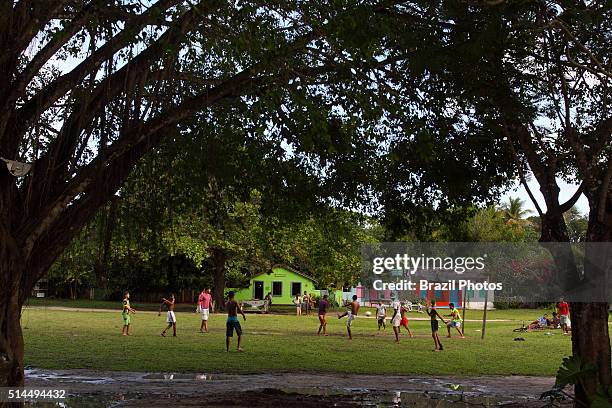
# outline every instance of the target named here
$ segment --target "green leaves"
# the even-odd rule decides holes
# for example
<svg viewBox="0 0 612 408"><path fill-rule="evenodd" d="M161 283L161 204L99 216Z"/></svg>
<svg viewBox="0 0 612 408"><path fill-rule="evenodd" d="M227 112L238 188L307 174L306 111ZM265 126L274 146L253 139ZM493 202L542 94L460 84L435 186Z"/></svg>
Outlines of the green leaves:
<svg viewBox="0 0 612 408"><path fill-rule="evenodd" d="M587 377L593 375L597 372L596 367L592 363L583 361L579 356L571 356L563 359L563 362L556 375L556 385L561 386L577 384Z"/></svg>

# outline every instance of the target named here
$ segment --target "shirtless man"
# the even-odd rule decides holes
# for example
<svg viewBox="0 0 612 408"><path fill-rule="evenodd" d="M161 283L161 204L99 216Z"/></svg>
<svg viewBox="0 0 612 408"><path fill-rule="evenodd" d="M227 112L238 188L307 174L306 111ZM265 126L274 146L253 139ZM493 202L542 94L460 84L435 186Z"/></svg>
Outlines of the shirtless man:
<svg viewBox="0 0 612 408"><path fill-rule="evenodd" d="M347 329L349 340L352 340L352 335L351 330L352 322L356 317L358 313L360 306L356 299L358 299L357 295L353 295L353 300L350 304L351 310L343 313L344 314L338 314L338 319L343 318L341 317L347 316Z"/></svg>
<svg viewBox="0 0 612 408"><path fill-rule="evenodd" d="M241 326L238 319L238 313L240 313L246 322L246 317L239 305L234 299L235 294L232 290L228 294L228 301L226 304L226 308L228 315L226 323L226 352L229 352L230 339L233 335L235 329L238 338L237 341L237 351L242 352L243 350L240 345L241 345L241 339L242 331Z"/></svg>
<svg viewBox="0 0 612 408"><path fill-rule="evenodd" d="M159 309L158 316L160 316L162 309L163 305L166 305L168 310L167 315L167 320L168 326L162 331L161 336L165 337L167 330L172 327L173 329L173 336L176 337L176 319L174 311L175 299L174 294L171 294L170 299L162 298L162 302Z"/></svg>
<svg viewBox="0 0 612 408"><path fill-rule="evenodd" d="M327 310L329 307L328 295L326 293L320 301L319 299L318 311L318 315L320 324L317 335L320 335L322 330L324 336L327 336L326 329L326 323L327 325L326 316Z"/></svg>

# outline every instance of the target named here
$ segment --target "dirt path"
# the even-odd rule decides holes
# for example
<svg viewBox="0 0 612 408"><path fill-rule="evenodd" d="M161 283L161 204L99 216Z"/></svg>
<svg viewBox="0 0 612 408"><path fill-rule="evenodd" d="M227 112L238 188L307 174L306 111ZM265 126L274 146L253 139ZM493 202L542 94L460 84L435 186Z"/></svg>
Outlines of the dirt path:
<svg viewBox="0 0 612 408"><path fill-rule="evenodd" d="M360 406L367 405L396 407L411 406L425 407L466 406L540 407L544 404L538 399L542 392L551 388L555 378L545 377L505 376L464 377L440 376L387 376L326 374L274 373L252 375L103 372L87 370L45 370L31 369L26 371L26 386L64 388L71 396L72 402L93 403L98 406L152 407L171 402L173 407L213 406L278 407L298 404L302 407L312 407L324 405L347 406Z"/></svg>

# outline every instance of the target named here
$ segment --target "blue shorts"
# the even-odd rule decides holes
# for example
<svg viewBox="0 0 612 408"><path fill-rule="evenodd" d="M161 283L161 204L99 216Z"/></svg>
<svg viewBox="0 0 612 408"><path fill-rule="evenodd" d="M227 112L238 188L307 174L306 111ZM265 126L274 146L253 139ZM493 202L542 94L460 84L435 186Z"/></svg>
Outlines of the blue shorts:
<svg viewBox="0 0 612 408"><path fill-rule="evenodd" d="M241 336L242 335L242 331L241 326L238 320L232 320L228 319L226 323L226 336L229 337L233 337L233 333L235 329L237 336Z"/></svg>

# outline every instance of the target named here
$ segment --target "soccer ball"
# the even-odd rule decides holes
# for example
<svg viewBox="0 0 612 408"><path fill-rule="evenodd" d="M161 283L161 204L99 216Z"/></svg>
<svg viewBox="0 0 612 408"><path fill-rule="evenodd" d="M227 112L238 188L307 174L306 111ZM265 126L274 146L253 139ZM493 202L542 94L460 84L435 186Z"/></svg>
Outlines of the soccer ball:
<svg viewBox="0 0 612 408"><path fill-rule="evenodd" d="M366 311L365 314L365 316L369 317L369 315L370 317L372 313L370 311Z"/></svg>

